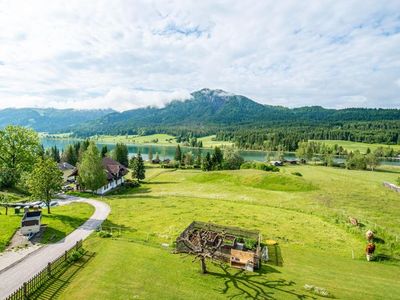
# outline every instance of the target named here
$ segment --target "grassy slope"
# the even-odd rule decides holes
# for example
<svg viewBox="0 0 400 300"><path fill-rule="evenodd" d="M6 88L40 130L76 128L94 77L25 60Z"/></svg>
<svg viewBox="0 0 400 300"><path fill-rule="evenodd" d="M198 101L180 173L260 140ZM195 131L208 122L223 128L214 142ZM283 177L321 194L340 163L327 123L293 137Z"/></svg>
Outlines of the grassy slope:
<svg viewBox="0 0 400 300"><path fill-rule="evenodd" d="M55 242L63 238L87 220L92 214L94 210L93 207L85 203L74 203L65 206L53 207L52 210L52 214L48 215L46 210L43 214L42 224L47 224L48 226L44 234L42 241L44 243ZM13 210L9 210L9 216L4 215L4 209L0 215L0 252L3 251L8 242L11 238L15 231L19 228L22 215L14 215Z"/></svg>
<svg viewBox="0 0 400 300"><path fill-rule="evenodd" d="M105 135L99 136L95 139L99 142L108 143L116 143L121 142L127 144L144 144L165 145L169 146L173 145L177 145L177 143L174 136L166 134L152 134L154 135L142 136L129 135L127 136L111 136ZM203 142L203 147L208 148L212 148L216 146L230 146L234 143L222 141L214 141L215 135L211 135L213 136L208 136L199 138L198 140ZM157 143L153 143L156 138L158 141Z"/></svg>
<svg viewBox="0 0 400 300"><path fill-rule="evenodd" d="M283 169L283 175L250 170L209 173L194 171L163 172L132 193L104 198L113 208L106 225L125 227L121 240L101 239L93 236L86 245L89 250L96 251L97 255L66 289L62 296L63 299L86 299L90 298L117 299L223 299L237 295L238 299L253 297L283 299L295 299L308 294L302 288L305 283L325 287L338 298L353 299L396 299L400 285L397 279L399 265L366 262L363 253L365 243L361 233L352 233L343 225L336 225L333 218L338 214L352 215L364 221L374 222L398 232L400 226L397 221L400 210L397 194L383 188L380 181L396 178L399 174L390 172L362 172L320 167L297 166ZM209 264L212 274L200 276L198 264L193 264L190 257L183 258L160 246L161 243L172 243L178 234L193 220L207 221L261 230L264 238L277 240L282 248L283 266L265 265L260 273L248 273ZM295 170L305 175L301 178L290 175ZM296 190L284 182L295 182ZM148 175L156 175L158 171L153 168ZM356 259L351 258L353 250Z"/></svg>
<svg viewBox="0 0 400 300"><path fill-rule="evenodd" d="M356 142L339 140L315 140L315 141L324 143L332 146L336 144L341 146L349 151L353 151L358 150L363 153L367 153L366 152L368 148L373 151L374 150L379 147L385 147L383 148L389 147L393 148L395 150L400 150L400 145L395 145L377 144L373 144Z"/></svg>

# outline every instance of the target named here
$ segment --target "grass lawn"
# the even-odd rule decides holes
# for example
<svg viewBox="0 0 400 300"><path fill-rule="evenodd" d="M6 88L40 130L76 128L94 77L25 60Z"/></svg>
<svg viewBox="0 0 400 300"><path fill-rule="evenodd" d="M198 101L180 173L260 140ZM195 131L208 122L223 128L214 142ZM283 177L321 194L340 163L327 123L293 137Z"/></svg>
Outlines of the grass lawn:
<svg viewBox="0 0 400 300"><path fill-rule="evenodd" d="M366 152L368 148L372 151L380 147L386 148L389 147L393 148L395 150L399 151L400 149L400 145L395 145L377 144L373 144L356 142L339 140L313 140L319 142L324 143L327 145L332 146L336 144L343 147L345 149L349 151L353 151L358 150L362 153L366 153Z"/></svg>
<svg viewBox="0 0 400 300"><path fill-rule="evenodd" d="M400 214L399 195L383 187L381 181L398 178L400 171L397 167L389 171L369 172L310 166L293 166L284 168L277 174L253 170L225 171L206 173L195 170L183 170L163 172L154 168L148 173L152 177L139 188L123 194L104 197L104 201L111 205L112 211L104 226L116 226L122 228L122 235L111 239L102 239L93 235L84 246L97 254L74 278L61 294L61 299L224 299L228 298L289 299L318 298L303 289L305 283L325 288L337 298L348 299L397 299L400 286L398 279L400 265L397 261L367 262L364 256L364 232L371 226L387 244L377 244L377 253L388 253L390 242L388 232L400 233L398 218ZM160 245L164 243L172 245L176 237L194 220L260 230L264 238L278 241L283 261L282 265L267 264L257 273L239 271L223 265L208 263L210 274L201 276L198 263L192 263L192 258L170 253L173 248ZM357 217L366 226L360 230L352 228L343 221L349 216ZM291 175L294 171L302 173L302 177ZM399 255L394 248L394 256Z"/></svg>
<svg viewBox="0 0 400 300"><path fill-rule="evenodd" d="M176 141L174 136L166 134L152 134L154 135L142 136L132 135L116 136L102 135L97 137L96 141L102 143L117 143L119 142L127 144L146 144L169 145L175 145ZM155 142L156 139L159 142Z"/></svg>
<svg viewBox="0 0 400 300"><path fill-rule="evenodd" d="M52 213L48 216L47 210L43 210L42 224L47 224L48 227L45 232L42 238L42 242L45 243L55 242L63 238L82 224L93 214L94 210L91 205L84 203L73 203L63 206L54 207L51 209ZM2 210L2 214L0 214L0 252L4 250L7 244L15 232L20 226L22 214L18 215L13 214L13 210L9 209L9 213L6 217L4 208Z"/></svg>
<svg viewBox="0 0 400 300"><path fill-rule="evenodd" d="M202 141L203 145L203 147L208 148L213 148L217 146L220 147L230 146L234 145L234 143L227 141L221 141L215 140L216 135L213 135L209 136L198 138L198 141Z"/></svg>
<svg viewBox="0 0 400 300"><path fill-rule="evenodd" d="M166 134L152 134L154 135L142 136L133 135L121 136L114 136L104 135L98 136L94 138L97 142L102 143L116 143L121 142L127 144L143 144L164 145L169 146L173 145L177 145L176 139L174 136ZM203 142L203 148L213 148L217 146L223 147L224 146L232 146L233 142L219 141L214 140L216 135L214 135L198 138L198 140ZM155 140L159 140L156 143Z"/></svg>

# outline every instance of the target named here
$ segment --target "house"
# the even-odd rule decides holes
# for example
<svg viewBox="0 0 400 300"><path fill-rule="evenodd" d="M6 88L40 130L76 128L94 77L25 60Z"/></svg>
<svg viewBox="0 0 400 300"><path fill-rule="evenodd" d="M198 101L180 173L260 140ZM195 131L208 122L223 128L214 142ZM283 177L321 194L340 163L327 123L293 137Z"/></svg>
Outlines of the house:
<svg viewBox="0 0 400 300"><path fill-rule="evenodd" d="M67 162L60 162L59 164L58 162L58 167L60 170L64 172L64 171L73 170L75 169L75 167Z"/></svg>
<svg viewBox="0 0 400 300"><path fill-rule="evenodd" d="M58 167L63 173L63 179L66 184L74 182L74 176L71 175L76 171L76 167L66 162L60 162L62 163L58 163Z"/></svg>
<svg viewBox="0 0 400 300"><path fill-rule="evenodd" d="M21 234L26 235L32 235L37 233L40 231L41 223L42 212L39 210L35 211L31 211L27 210L24 214L24 215L21 222Z"/></svg>
<svg viewBox="0 0 400 300"><path fill-rule="evenodd" d="M107 184L95 191L96 194L102 195L112 190L121 185L125 182L124 176L129 172L125 166L118 162L108 157L104 157L102 160L103 167L106 173ZM75 169L71 176L74 176L75 180L79 174L79 169Z"/></svg>
<svg viewBox="0 0 400 300"><path fill-rule="evenodd" d="M207 244L212 245L216 243L216 238L218 234L223 234L223 241L216 254L216 257L220 260L230 263L231 267L252 271L259 268L261 264L261 235L259 231L249 230L236 227L216 225L216 224L194 221L185 229L177 239L176 249L178 253L189 253L189 250L183 241L182 243L180 238L186 236L190 233L198 231L201 233L207 233ZM191 235L196 238L195 234Z"/></svg>
<svg viewBox="0 0 400 300"><path fill-rule="evenodd" d="M274 166L283 166L283 162L278 160L279 161L270 161L270 164Z"/></svg>

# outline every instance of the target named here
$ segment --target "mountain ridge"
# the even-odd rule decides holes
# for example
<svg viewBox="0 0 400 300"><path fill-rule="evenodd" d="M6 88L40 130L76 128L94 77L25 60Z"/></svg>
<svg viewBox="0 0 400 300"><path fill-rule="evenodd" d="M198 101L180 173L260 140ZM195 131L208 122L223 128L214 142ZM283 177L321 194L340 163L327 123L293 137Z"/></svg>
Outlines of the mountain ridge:
<svg viewBox="0 0 400 300"><path fill-rule="evenodd" d="M328 109L318 106L291 108L262 104L244 96L232 94L219 89L213 90L205 88L191 93L191 99L172 101L161 108L150 107L134 109L121 112L114 112L99 119L82 124L75 130L79 134L113 134L138 133L139 129L144 128L184 126L188 127L227 126L249 125L254 124L266 126L272 123L286 123L290 124L298 122L313 123L329 122L362 121L400 120L400 109L392 109L353 108L339 109Z"/></svg>

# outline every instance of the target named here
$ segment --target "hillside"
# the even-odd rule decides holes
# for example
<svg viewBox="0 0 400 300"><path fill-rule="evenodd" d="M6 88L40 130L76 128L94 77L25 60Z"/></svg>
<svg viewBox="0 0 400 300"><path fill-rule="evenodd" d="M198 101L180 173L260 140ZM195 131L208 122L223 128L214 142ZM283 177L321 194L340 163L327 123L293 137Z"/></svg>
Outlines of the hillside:
<svg viewBox="0 0 400 300"><path fill-rule="evenodd" d="M6 109L0 110L0 128L3 128L8 125L18 125L32 128L40 132L48 132L52 133L61 131L64 132L68 132L74 130L79 124L100 118L114 111L109 109L105 110L85 110L63 109L55 109L51 108L47 109L29 108L23 108L19 109L11 108Z"/></svg>
<svg viewBox="0 0 400 300"><path fill-rule="evenodd" d="M364 121L400 120L400 109L379 109L351 108L338 110L334 109L326 109L318 106L295 108L291 109L285 107L260 104L244 96L230 94L221 90L202 89L191 94L192 98L184 101L173 101L162 108L156 108L150 107L131 110L120 113L116 112L112 113L94 121L87 122L77 128L76 133L80 135L107 134L140 134L141 130L145 130L158 128L161 132L167 128L188 126L196 130L201 129L205 130L210 129L209 133L222 126L235 126L239 125L258 126L284 125L303 124L322 124L339 122Z"/></svg>

